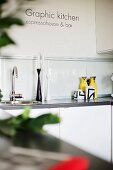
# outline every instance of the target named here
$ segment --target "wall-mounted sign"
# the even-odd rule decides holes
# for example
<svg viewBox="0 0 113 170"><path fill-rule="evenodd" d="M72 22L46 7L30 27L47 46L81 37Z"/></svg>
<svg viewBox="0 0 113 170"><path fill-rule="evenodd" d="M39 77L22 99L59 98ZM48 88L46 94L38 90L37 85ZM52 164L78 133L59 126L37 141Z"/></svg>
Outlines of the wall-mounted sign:
<svg viewBox="0 0 113 170"><path fill-rule="evenodd" d="M31 9L27 9L25 10L25 14L27 17L26 24L35 25L53 26L59 27L58 26L62 27L66 27L71 28L73 25L73 23L77 22L81 19L80 18L79 16L71 15L69 12L67 13L57 11L55 12L54 13L46 10L40 11L35 11Z"/></svg>

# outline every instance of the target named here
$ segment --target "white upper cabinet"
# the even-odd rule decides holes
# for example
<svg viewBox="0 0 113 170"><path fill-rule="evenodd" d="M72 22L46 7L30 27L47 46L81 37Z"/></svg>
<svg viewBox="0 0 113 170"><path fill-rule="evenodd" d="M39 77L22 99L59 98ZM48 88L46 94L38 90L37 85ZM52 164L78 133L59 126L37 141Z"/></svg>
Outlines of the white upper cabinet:
<svg viewBox="0 0 113 170"><path fill-rule="evenodd" d="M97 51L98 53L109 52L113 52L113 0L96 0L96 35Z"/></svg>

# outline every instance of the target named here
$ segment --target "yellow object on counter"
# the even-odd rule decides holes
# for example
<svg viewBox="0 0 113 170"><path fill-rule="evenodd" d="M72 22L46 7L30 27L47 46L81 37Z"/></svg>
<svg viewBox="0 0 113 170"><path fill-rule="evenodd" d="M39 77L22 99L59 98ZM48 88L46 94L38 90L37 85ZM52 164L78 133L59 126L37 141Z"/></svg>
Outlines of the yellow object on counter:
<svg viewBox="0 0 113 170"><path fill-rule="evenodd" d="M94 97L96 100L97 96L97 88L96 77L94 76L92 77L90 77L90 84L89 85L94 87L95 91L95 93Z"/></svg>
<svg viewBox="0 0 113 170"><path fill-rule="evenodd" d="M79 88L83 91L85 92L86 87L88 86L87 81L87 77L81 77L80 84Z"/></svg>

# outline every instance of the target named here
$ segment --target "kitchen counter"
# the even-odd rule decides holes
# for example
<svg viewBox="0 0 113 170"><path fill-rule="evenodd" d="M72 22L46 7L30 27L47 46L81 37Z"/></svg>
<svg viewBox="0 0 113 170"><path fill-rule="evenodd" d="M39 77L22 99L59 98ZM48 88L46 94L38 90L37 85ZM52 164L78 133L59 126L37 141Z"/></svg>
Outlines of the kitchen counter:
<svg viewBox="0 0 113 170"><path fill-rule="evenodd" d="M104 98L99 98L94 100L86 101L82 100L78 100L64 99L55 100L45 101L40 103L26 104L4 104L0 103L0 108L6 110L21 109L23 109L23 107L28 106L29 106L33 109L46 108L52 108L67 107L77 107L90 106L105 105L112 105L113 103L113 99L110 97L102 97Z"/></svg>
<svg viewBox="0 0 113 170"><path fill-rule="evenodd" d="M24 152L26 151L23 149L33 149L28 153L32 153L32 150L34 150L35 156L37 151L38 154L38 151L46 151L44 155L46 156L48 152L48 158L51 154L52 157L52 153L56 153L56 155L58 160L58 156L57 154L62 154L78 156L84 156L89 159L90 166L89 170L113 170L113 164L110 163L103 160L88 153L82 150L63 141L50 135L44 135L29 133L20 133L12 140L11 140L8 138L1 136L0 137L0 154L2 151L2 153L0 157L0 162L2 163L1 160L1 156L4 155L5 152L7 157L8 151L11 147L18 148L18 151L20 147L22 152L22 147ZM13 163L14 160L7 159L5 163L7 166L7 163ZM19 156L19 161L21 160ZM1 166L3 165L1 163L0 167ZM4 152L3 150L4 148ZM2 160L3 162L3 159ZM9 161L11 162L8 162ZM24 167L25 169L25 166Z"/></svg>

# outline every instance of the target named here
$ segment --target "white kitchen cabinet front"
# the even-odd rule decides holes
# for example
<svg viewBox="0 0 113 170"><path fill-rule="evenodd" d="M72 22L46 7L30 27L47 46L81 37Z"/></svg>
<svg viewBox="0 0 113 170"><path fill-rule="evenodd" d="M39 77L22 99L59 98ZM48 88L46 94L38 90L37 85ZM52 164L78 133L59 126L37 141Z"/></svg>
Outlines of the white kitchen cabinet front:
<svg viewBox="0 0 113 170"><path fill-rule="evenodd" d="M113 105L112 107L112 164L113 162Z"/></svg>
<svg viewBox="0 0 113 170"><path fill-rule="evenodd" d="M60 125L60 138L66 141L83 149L93 154L109 161L111 160L111 106L87 106L83 107L60 108L60 114L62 121Z"/></svg>
<svg viewBox="0 0 113 170"><path fill-rule="evenodd" d="M96 15L96 36L97 48L97 52L109 52L109 51L113 52L113 0L96 0L96 13L95 11Z"/></svg>

